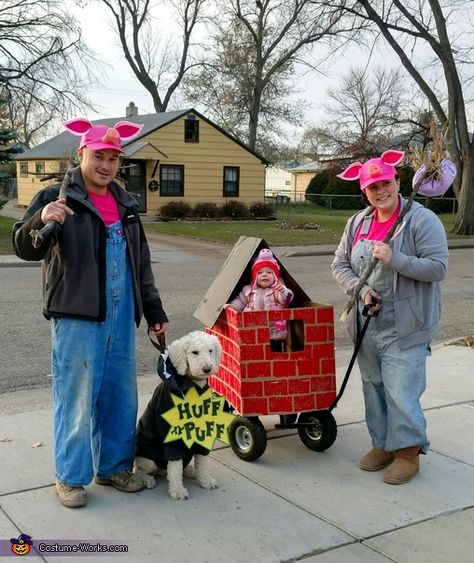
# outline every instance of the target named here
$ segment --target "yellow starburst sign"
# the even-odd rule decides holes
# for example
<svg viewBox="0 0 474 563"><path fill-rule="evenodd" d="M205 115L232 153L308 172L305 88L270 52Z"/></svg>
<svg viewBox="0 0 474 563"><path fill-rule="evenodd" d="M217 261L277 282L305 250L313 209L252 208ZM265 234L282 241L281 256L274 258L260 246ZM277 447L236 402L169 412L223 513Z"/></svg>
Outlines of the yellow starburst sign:
<svg viewBox="0 0 474 563"><path fill-rule="evenodd" d="M181 439L189 449L195 443L200 445L206 449L211 450L217 439L229 445L228 430L236 416L224 411L225 398L217 395L210 388L200 395L194 387L190 387L183 399L171 393L172 400L175 406L165 412L162 416L169 424L170 428L164 441L166 443Z"/></svg>

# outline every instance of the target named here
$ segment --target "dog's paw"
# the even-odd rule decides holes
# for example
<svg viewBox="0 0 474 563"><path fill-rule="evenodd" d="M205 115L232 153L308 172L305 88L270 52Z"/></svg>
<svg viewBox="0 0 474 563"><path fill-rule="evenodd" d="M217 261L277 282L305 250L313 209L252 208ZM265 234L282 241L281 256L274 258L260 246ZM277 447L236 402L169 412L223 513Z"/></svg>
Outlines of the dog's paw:
<svg viewBox="0 0 474 563"><path fill-rule="evenodd" d="M189 498L189 494L186 488L182 487L181 488L173 487L169 487L169 496L175 500L185 500Z"/></svg>
<svg viewBox="0 0 474 563"><path fill-rule="evenodd" d="M207 475L198 479L198 483L202 488L207 489L214 489L218 488L218 484L216 479L211 475Z"/></svg>
<svg viewBox="0 0 474 563"><path fill-rule="evenodd" d="M146 476L141 476L144 483L147 489L152 489L156 487L156 479L151 475L144 475Z"/></svg>

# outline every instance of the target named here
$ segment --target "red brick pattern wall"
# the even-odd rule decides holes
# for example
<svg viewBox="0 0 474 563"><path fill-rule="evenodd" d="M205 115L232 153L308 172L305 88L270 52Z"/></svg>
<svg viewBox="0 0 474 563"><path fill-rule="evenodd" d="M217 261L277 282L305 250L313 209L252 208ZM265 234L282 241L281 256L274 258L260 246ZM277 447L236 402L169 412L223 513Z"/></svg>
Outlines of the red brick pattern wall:
<svg viewBox="0 0 474 563"><path fill-rule="evenodd" d="M226 307L221 313L213 328L206 330L218 336L223 348L223 355L219 371L210 380L210 384L219 394L223 395L239 414L247 416L258 416L270 414L287 414L327 409L336 396L335 373L333 307L324 305L313 304L307 307L274 311L238 312ZM288 352L271 352L269 340L269 321L282 320L304 321L304 350Z"/></svg>

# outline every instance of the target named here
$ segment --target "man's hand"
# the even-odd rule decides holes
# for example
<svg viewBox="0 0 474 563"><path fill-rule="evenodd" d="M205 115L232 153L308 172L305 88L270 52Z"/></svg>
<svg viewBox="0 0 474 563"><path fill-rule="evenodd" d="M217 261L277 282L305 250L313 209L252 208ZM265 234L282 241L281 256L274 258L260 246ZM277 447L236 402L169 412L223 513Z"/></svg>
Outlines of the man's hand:
<svg viewBox="0 0 474 563"><path fill-rule="evenodd" d="M163 323L157 323L154 325L149 326L148 330L150 331L148 332L154 332L156 336L163 334L164 334L168 326L168 325L167 321Z"/></svg>
<svg viewBox="0 0 474 563"><path fill-rule="evenodd" d="M59 222L57 223L63 224L67 216L74 214L73 210L66 205L66 199L62 198L52 202L48 204L42 209L41 214L41 220L45 225L50 221Z"/></svg>

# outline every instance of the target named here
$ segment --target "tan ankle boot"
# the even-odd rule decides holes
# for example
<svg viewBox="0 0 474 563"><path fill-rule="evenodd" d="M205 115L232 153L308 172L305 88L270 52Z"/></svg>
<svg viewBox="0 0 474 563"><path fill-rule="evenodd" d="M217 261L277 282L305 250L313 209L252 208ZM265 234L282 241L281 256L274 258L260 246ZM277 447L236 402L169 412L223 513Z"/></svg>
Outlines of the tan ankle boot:
<svg viewBox="0 0 474 563"><path fill-rule="evenodd" d="M359 467L364 470L369 471L378 471L382 469L388 465L394 458L394 454L391 452L387 452L383 450L377 449L374 448L362 457L359 463Z"/></svg>
<svg viewBox="0 0 474 563"><path fill-rule="evenodd" d="M395 459L385 471L383 477L383 482L396 485L403 484L411 480L419 471L419 453L421 448L417 445L412 447L404 448L394 452Z"/></svg>

